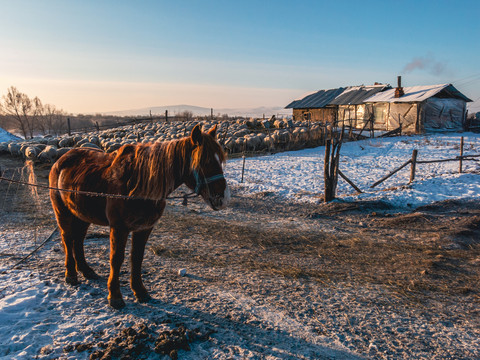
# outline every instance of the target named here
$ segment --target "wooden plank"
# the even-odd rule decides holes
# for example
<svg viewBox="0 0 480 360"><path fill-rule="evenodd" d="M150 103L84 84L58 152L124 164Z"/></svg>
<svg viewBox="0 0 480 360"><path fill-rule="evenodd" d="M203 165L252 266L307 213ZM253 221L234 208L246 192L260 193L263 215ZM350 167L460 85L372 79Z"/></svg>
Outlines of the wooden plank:
<svg viewBox="0 0 480 360"><path fill-rule="evenodd" d="M412 153L411 164L411 168L410 179L409 183L412 183L415 177L416 166L418 150L416 149L414 149Z"/></svg>
<svg viewBox="0 0 480 360"><path fill-rule="evenodd" d="M350 185L359 193L363 193L354 183L343 174L339 168L338 170L338 174Z"/></svg>
<svg viewBox="0 0 480 360"><path fill-rule="evenodd" d="M446 159L432 160L420 160L415 163L420 164L439 163L444 162L459 161L460 156L455 158ZM466 155L468 156L463 156L463 161L467 161L469 160L474 161L473 158L480 157L479 155Z"/></svg>
<svg viewBox="0 0 480 360"><path fill-rule="evenodd" d="M412 108L413 108L414 104L411 104L411 105L408 110L404 113L402 117L405 118L408 113L409 113Z"/></svg>
<svg viewBox="0 0 480 360"><path fill-rule="evenodd" d="M400 123L400 126L397 128L379 136L377 137L379 138L392 136L397 135L401 135L401 133L402 127Z"/></svg>
<svg viewBox="0 0 480 360"><path fill-rule="evenodd" d="M464 146L464 138L462 135L460 145L460 152L459 169L459 173L462 173L463 158Z"/></svg>
<svg viewBox="0 0 480 360"><path fill-rule="evenodd" d="M364 123L364 125L359 134L356 135L356 139L358 140L362 134L362 133L370 122L371 115L370 117L369 115L369 119L367 119Z"/></svg>
<svg viewBox="0 0 480 360"><path fill-rule="evenodd" d="M411 160L410 158L409 160L402 165L398 168L393 171L378 181L371 186L370 187L370 188L374 188L375 187L392 176L399 171L409 164L410 164Z"/></svg>

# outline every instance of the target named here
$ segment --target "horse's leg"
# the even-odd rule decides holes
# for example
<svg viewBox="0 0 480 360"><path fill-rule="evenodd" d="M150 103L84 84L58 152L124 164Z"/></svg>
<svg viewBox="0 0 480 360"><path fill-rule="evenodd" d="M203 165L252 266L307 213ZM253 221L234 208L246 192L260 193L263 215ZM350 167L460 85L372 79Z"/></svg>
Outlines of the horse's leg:
<svg viewBox="0 0 480 360"><path fill-rule="evenodd" d="M72 230L72 222L75 217L73 215L65 205L58 192L51 192L50 196L60 232L65 254L65 283L72 285L78 285L78 280L73 247L75 233ZM53 177L51 173L49 177Z"/></svg>
<svg viewBox="0 0 480 360"><path fill-rule="evenodd" d="M120 289L119 275L121 266L124 260L125 248L128 236L128 230L112 227L110 230L110 273L108 283L109 296L108 297L110 306L114 308L119 309L125 306Z"/></svg>
<svg viewBox="0 0 480 360"><path fill-rule="evenodd" d="M138 302L147 302L151 298L143 284L141 274L142 261L143 261L145 246L149 236L153 228L143 231L133 232L132 237L131 264L131 276L130 280L131 288Z"/></svg>
<svg viewBox="0 0 480 360"><path fill-rule="evenodd" d="M75 261L73 251L73 237L66 224L61 224L60 221L58 222L61 232L61 236L64 249L65 253L65 269L66 267L65 276L65 283L72 285L76 285L79 283L78 280Z"/></svg>
<svg viewBox="0 0 480 360"><path fill-rule="evenodd" d="M86 279L98 279L99 277L91 267L87 263L85 258L84 249L84 240L88 229L91 223L87 223L77 218L72 221L72 229L74 234L73 243L74 256L76 263L76 269L83 274Z"/></svg>
<svg viewBox="0 0 480 360"><path fill-rule="evenodd" d="M86 234L86 232L90 224L84 222L77 218L67 210L62 214L57 216L58 224L61 231L61 236L65 252L65 265L66 269L65 278L65 282L72 285L76 285L79 283L77 274L77 270L82 271L83 267L79 264L79 260L85 262L83 251L83 240ZM80 259L77 252L78 243L82 244L81 255Z"/></svg>

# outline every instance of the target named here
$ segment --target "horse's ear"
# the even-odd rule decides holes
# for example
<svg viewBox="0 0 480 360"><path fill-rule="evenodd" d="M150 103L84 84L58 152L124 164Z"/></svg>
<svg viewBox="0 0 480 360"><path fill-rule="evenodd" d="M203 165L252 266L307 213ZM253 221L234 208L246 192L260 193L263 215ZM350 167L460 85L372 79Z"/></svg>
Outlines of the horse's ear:
<svg viewBox="0 0 480 360"><path fill-rule="evenodd" d="M194 145L201 145L202 143L203 138L202 137L202 132L200 128L200 124L198 124L192 129L191 136L191 141L192 141Z"/></svg>
<svg viewBox="0 0 480 360"><path fill-rule="evenodd" d="M216 123L215 126L211 129L209 130L207 134L213 137L214 138L216 137L217 125Z"/></svg>

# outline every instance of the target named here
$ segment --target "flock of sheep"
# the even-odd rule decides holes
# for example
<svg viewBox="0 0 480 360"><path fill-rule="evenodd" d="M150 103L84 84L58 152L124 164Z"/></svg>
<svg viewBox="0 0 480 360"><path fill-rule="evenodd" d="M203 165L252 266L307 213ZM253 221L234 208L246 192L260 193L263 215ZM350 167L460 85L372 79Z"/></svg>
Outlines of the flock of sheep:
<svg viewBox="0 0 480 360"><path fill-rule="evenodd" d="M8 154L39 162L52 163L72 147L89 147L98 148L108 152L115 151L124 144L135 143L149 143L161 141L166 141L183 137L189 134L198 121L190 121L186 122L171 122L139 123L96 132L61 136L62 137L44 137L18 141L0 142L0 154ZM322 124L304 121L278 120L273 119L269 120L218 120L200 121L205 131L217 124L217 136L227 153L234 154L247 152L274 151L288 150L320 145L323 140L324 128Z"/></svg>

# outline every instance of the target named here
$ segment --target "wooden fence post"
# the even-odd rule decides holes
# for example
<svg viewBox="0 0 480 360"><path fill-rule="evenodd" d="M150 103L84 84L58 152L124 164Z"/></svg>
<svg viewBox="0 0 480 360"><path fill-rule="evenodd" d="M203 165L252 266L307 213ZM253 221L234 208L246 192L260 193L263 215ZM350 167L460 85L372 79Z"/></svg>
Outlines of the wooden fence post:
<svg viewBox="0 0 480 360"><path fill-rule="evenodd" d="M409 183L412 183L415 177L416 166L418 150L416 149L414 149L412 153L411 166L410 179Z"/></svg>
<svg viewBox="0 0 480 360"><path fill-rule="evenodd" d="M331 128L330 133L330 139L327 138L325 145L324 174L324 202L329 202L335 199L338 179L338 171L340 151L342 145L345 127L343 125L340 135L335 134Z"/></svg>
<svg viewBox="0 0 480 360"><path fill-rule="evenodd" d="M67 119L67 123L68 135L71 136L71 124L69 116Z"/></svg>
<svg viewBox="0 0 480 360"><path fill-rule="evenodd" d="M463 136L461 137L460 148L459 166L459 173L462 173L463 160L464 146L464 138Z"/></svg>
<svg viewBox="0 0 480 360"><path fill-rule="evenodd" d="M242 157L243 158L242 171L241 179L241 183L243 183L244 177L245 161L246 159L245 152Z"/></svg>

